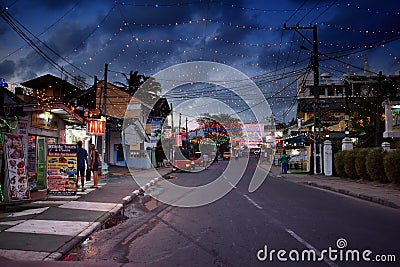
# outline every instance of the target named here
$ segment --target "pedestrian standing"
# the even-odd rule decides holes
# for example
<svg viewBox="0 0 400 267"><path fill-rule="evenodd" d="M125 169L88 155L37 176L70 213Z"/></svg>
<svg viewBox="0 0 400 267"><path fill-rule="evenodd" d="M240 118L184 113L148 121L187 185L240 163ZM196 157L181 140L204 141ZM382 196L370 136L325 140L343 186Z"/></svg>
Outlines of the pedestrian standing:
<svg viewBox="0 0 400 267"><path fill-rule="evenodd" d="M85 177L85 161L87 166L89 167L88 160L88 152L82 147L83 145L82 141L78 141L77 144L78 148L77 149L77 167L78 175L77 184L77 188L79 188L78 183L80 177L81 183L82 191L85 191L84 185Z"/></svg>
<svg viewBox="0 0 400 267"><path fill-rule="evenodd" d="M283 150L281 157L281 162L282 168L281 173L287 174L287 169L289 159L290 161L290 156L286 154L286 150Z"/></svg>
<svg viewBox="0 0 400 267"><path fill-rule="evenodd" d="M209 159L208 154L204 153L203 156L203 167L206 167L208 164L208 157Z"/></svg>
<svg viewBox="0 0 400 267"><path fill-rule="evenodd" d="M97 150L96 149L94 144L91 144L90 147L90 152L91 166L90 168L93 173L94 185L90 187L93 188L98 188L98 172L100 164L101 163L99 154Z"/></svg>

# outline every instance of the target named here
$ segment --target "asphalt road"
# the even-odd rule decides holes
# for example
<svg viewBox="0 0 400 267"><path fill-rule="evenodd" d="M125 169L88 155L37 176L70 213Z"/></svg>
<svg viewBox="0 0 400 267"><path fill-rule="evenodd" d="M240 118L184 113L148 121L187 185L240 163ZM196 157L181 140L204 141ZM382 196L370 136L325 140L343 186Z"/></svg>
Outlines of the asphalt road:
<svg viewBox="0 0 400 267"><path fill-rule="evenodd" d="M290 182L280 177L269 176L258 190L253 193L247 191L256 162L252 160L242 179L226 196L210 204L194 208L183 208L166 205L146 196L138 200L126 214L131 218L112 228L96 233L89 242L74 252L75 260L90 261L112 260L120 263L133 262L146 263L146 266L399 266L400 211L338 194ZM200 173L177 173L173 183L186 186L197 186L206 184L216 179L226 167L227 162L220 162ZM375 259L388 259L396 256L397 262L378 263ZM359 254L359 261L354 260Z"/></svg>

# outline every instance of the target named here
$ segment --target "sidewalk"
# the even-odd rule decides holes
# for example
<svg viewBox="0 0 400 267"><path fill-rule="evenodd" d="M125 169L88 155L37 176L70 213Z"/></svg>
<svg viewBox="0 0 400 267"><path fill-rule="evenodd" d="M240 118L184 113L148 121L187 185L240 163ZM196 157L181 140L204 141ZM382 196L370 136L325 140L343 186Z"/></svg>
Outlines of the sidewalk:
<svg viewBox="0 0 400 267"><path fill-rule="evenodd" d="M369 201L386 206L398 209L400 209L400 185L390 184L383 184L379 182L360 180L345 179L337 177L330 177L322 175L296 174L291 174L289 170L287 174L280 174L280 166L272 166L270 172L273 176L282 178L292 182L303 184L328 190L347 195Z"/></svg>
<svg viewBox="0 0 400 267"><path fill-rule="evenodd" d="M8 266L12 263L17 266L15 261L52 261L61 259L75 246L80 243L96 230L101 229L112 216L121 212L125 205L131 201L143 190L147 190L147 187L138 188L126 167L111 166L109 170L110 178L99 180L99 189L88 188L93 182L85 183L86 191L78 192L76 196L48 196L42 192L34 193L35 201L13 207L14 211L0 213L0 266ZM147 178L150 185L159 180L146 170L137 170L133 175ZM171 172L172 168L161 168L157 170L162 176ZM107 266L103 264L94 266Z"/></svg>

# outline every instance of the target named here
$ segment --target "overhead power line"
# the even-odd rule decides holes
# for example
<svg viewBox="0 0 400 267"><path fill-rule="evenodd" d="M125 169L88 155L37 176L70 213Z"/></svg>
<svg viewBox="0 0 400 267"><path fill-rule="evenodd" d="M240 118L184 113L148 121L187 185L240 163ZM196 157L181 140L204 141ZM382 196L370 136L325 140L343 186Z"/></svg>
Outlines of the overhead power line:
<svg viewBox="0 0 400 267"><path fill-rule="evenodd" d="M60 54L50 47L31 32L17 20L4 9L0 9L0 16L19 36L47 62L59 71L67 74L70 78L74 78L74 75L64 69L64 67L59 64L36 44L33 40L34 39L41 44L56 56L61 59L69 65L88 76L92 78L92 76L71 63L62 56ZM32 35L33 39L30 37ZM90 84L85 84L88 85Z"/></svg>

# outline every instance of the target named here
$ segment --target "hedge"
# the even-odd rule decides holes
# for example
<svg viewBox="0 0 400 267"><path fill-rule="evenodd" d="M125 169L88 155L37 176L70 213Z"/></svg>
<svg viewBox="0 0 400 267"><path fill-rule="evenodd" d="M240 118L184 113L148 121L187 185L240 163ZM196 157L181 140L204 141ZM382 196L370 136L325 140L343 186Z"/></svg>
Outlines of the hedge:
<svg viewBox="0 0 400 267"><path fill-rule="evenodd" d="M383 161L384 165L384 170L387 177L390 182L396 183L400 183L400 150L394 150L396 151L391 151L385 154Z"/></svg>
<svg viewBox="0 0 400 267"><path fill-rule="evenodd" d="M355 166L355 163L357 152L356 150L348 150L350 151L346 151L344 158L344 170L346 174L346 177L353 179L357 179L358 178Z"/></svg>
<svg viewBox="0 0 400 267"><path fill-rule="evenodd" d="M381 148L373 148L375 149L371 149L367 155L366 160L366 169L368 174L372 180L379 181L383 183L385 183L389 181L386 177L383 162L383 158L385 154Z"/></svg>
<svg viewBox="0 0 400 267"><path fill-rule="evenodd" d="M340 177L345 178L346 176L345 169L344 171L344 166L346 151L340 151L336 153L334 159L335 168L336 172Z"/></svg>
<svg viewBox="0 0 400 267"><path fill-rule="evenodd" d="M370 176L368 174L366 167L366 159L367 155L370 150L371 149L365 148L361 148L356 150L355 167L357 174L358 177L365 180L371 180Z"/></svg>

